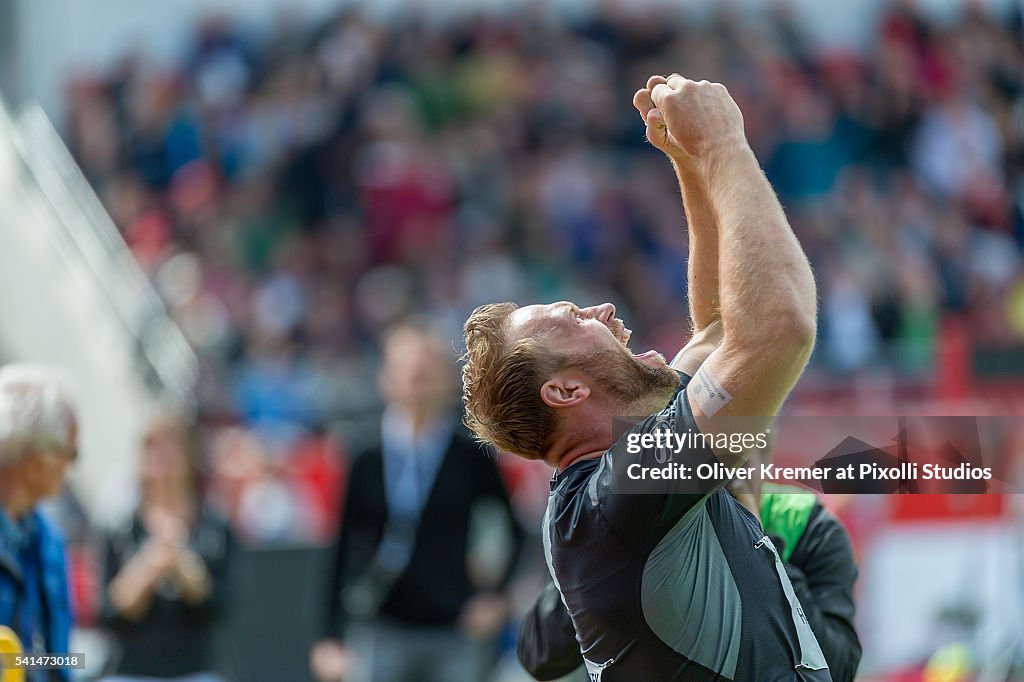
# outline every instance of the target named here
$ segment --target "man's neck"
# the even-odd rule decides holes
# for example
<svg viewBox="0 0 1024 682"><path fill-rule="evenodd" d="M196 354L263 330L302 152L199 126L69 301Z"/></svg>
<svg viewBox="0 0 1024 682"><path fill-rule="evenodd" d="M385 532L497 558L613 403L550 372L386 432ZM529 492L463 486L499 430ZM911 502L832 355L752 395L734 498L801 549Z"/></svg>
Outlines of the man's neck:
<svg viewBox="0 0 1024 682"><path fill-rule="evenodd" d="M589 460L598 458L603 455L607 448L595 450L589 447L580 447L570 450L560 457L556 466L559 472L565 471L568 467L577 462Z"/></svg>
<svg viewBox="0 0 1024 682"><path fill-rule="evenodd" d="M555 459L557 470L561 472L576 462L599 458L614 444L613 420L618 416L646 417L657 413L663 409L668 401L665 397L654 395L627 406L620 406L604 415L596 418L597 423L604 422L604 424L590 431L589 437L577 438L573 444L555 444L549 451L545 460L549 462Z"/></svg>

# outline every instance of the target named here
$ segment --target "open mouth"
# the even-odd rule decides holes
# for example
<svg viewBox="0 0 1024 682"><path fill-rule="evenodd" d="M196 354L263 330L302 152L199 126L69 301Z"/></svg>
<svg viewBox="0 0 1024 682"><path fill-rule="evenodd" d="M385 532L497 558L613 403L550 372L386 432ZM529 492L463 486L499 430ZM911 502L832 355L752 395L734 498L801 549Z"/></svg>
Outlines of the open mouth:
<svg viewBox="0 0 1024 682"><path fill-rule="evenodd" d="M632 333L630 329L626 328L622 320L615 317L612 322L612 326L611 330L616 339L624 346L628 347L628 343Z"/></svg>
<svg viewBox="0 0 1024 682"><path fill-rule="evenodd" d="M616 318L613 320L611 330L616 339L626 348L636 360L643 361L649 361L654 360L664 363L665 359L663 355L657 351L651 350L641 353L634 353L629 349L628 344L632 333L630 329L626 328L622 320Z"/></svg>

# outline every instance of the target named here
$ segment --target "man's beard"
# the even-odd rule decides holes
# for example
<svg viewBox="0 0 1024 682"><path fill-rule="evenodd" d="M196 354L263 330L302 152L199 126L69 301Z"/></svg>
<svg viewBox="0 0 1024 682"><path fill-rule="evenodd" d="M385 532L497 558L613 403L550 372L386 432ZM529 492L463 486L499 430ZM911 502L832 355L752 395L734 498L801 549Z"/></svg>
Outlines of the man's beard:
<svg viewBox="0 0 1024 682"><path fill-rule="evenodd" d="M676 371L667 365L649 366L636 359L626 350L606 349L595 353L574 357L570 364L584 370L594 378L598 385L608 396L625 410L652 406L656 406L658 410L666 406L679 387L680 378Z"/></svg>

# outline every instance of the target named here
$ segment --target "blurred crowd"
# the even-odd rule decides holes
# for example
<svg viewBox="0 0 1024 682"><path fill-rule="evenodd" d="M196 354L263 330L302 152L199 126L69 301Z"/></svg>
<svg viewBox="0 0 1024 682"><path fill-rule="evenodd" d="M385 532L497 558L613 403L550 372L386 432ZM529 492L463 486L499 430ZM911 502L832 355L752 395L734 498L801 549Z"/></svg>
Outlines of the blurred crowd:
<svg viewBox="0 0 1024 682"><path fill-rule="evenodd" d="M483 13L441 22L415 11L381 23L353 8L311 27L283 13L270 33L257 35L221 16L201 23L189 50L173 68L153 67L142 55L128 56L108 74L81 74L70 83L66 138L78 161L203 363L199 402L207 425L237 425L216 430L210 449L219 494L250 538L328 537L338 504L331 467L343 441L322 434L341 423L345 441L357 441L371 430L380 405L374 386L378 336L386 326L412 313L434 319L458 342L462 320L484 302L571 299L583 305L612 300L634 333L632 347L672 353L686 340L686 237L675 179L666 160L648 145L630 97L650 74L675 72L725 83L744 111L747 133L817 271L822 311L814 374L836 384L864 370L928 382L947 321L955 320L973 343L1012 347L1024 334L1024 45L1021 17L996 17L969 3L954 24L933 24L906 2L888 6L864 51L833 50L810 42L781 4L754 17L721 9L701 22L669 9L629 9L626 3L605 3L584 17L563 18L537 4L506 13ZM304 495L318 504L299 510L287 501Z"/></svg>

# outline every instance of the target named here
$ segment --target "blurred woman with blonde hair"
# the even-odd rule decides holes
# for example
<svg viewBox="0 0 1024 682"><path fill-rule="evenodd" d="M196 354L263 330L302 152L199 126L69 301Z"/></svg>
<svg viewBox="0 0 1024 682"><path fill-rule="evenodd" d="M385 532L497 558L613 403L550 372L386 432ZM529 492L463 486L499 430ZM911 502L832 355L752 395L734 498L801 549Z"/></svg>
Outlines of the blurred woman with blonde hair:
<svg viewBox="0 0 1024 682"><path fill-rule="evenodd" d="M232 539L226 520L203 503L200 471L190 423L175 412L163 411L151 423L144 436L140 460L140 503L129 521L109 538L106 550L103 609L104 621L119 643L113 680L118 682L174 679L183 682L214 682L223 678L213 673L213 655L210 647L216 622L224 606Z"/></svg>

